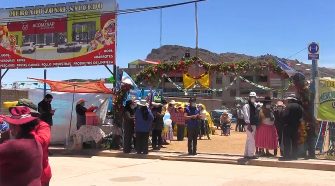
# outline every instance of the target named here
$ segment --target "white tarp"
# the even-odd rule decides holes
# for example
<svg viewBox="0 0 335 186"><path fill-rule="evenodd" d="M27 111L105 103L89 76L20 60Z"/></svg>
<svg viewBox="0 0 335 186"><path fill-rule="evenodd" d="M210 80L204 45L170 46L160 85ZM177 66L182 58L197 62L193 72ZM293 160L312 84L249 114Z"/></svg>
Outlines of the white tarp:
<svg viewBox="0 0 335 186"><path fill-rule="evenodd" d="M67 93L53 92L49 94L52 94L54 98L52 103L52 108L56 110L55 114L53 118L53 125L51 129L52 138L50 143L57 144L64 144L66 140L68 134L68 130L70 125L71 112L73 95L72 93ZM105 116L107 111L108 99L112 95L102 94L75 94L73 115L71 131L76 130L76 113L75 109L76 103L81 97L87 101L86 108L92 105L100 107L100 112L96 114L100 117ZM43 90L37 89L28 90L29 94L29 99L33 101L37 105L43 98Z"/></svg>

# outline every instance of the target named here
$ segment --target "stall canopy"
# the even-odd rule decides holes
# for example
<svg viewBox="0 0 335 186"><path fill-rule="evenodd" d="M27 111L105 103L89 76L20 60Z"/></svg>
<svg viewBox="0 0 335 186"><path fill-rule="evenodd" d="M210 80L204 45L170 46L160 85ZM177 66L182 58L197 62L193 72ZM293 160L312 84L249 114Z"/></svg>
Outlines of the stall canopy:
<svg viewBox="0 0 335 186"><path fill-rule="evenodd" d="M105 86L103 81L91 82L76 82L58 81L46 80L33 78L29 78L29 79L36 80L41 82L46 83L50 86L51 90L51 91L58 92L78 93L97 93L112 94L112 90L109 89Z"/></svg>

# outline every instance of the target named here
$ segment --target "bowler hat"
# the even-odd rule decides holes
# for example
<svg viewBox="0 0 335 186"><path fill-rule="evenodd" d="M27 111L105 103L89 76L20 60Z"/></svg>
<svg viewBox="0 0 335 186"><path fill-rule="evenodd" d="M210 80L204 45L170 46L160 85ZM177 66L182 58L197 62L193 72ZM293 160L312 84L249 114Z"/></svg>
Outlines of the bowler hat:
<svg viewBox="0 0 335 186"><path fill-rule="evenodd" d="M267 103L271 102L271 98L268 96L266 96L263 101L263 103Z"/></svg>
<svg viewBox="0 0 335 186"><path fill-rule="evenodd" d="M77 102L77 106L78 105L82 103L83 103L87 101L85 100L81 98L81 100L80 98Z"/></svg>

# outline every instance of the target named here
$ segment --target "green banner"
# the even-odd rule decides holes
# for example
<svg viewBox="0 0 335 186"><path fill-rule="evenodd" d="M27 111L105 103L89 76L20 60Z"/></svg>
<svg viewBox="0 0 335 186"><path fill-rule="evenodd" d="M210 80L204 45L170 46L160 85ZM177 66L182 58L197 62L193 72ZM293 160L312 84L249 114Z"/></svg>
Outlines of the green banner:
<svg viewBox="0 0 335 186"><path fill-rule="evenodd" d="M318 103L318 119L324 121L335 121L335 80L333 79L320 79L319 83L319 87L318 98L319 96Z"/></svg>

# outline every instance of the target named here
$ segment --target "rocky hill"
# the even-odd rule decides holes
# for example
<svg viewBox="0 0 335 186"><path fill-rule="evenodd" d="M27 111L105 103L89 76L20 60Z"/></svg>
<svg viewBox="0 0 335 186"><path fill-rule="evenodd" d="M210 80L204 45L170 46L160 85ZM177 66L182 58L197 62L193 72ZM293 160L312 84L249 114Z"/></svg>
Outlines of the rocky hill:
<svg viewBox="0 0 335 186"><path fill-rule="evenodd" d="M175 45L165 45L157 49L152 49L151 53L147 55L147 59L154 60L158 60L163 62L174 61L181 59L185 54L186 52L190 52L190 56L195 56L196 52L195 48L186 47ZM199 57L203 60L210 63L229 62L235 62L243 60L261 60L262 58L273 57L277 57L268 54L256 57L243 54L231 53L222 53L218 54L204 49L199 49ZM311 65L302 63L297 60L288 60L282 58L282 60L287 62L290 66L303 73L308 77L312 76L311 75ZM321 77L335 77L335 69L321 67L319 70Z"/></svg>

